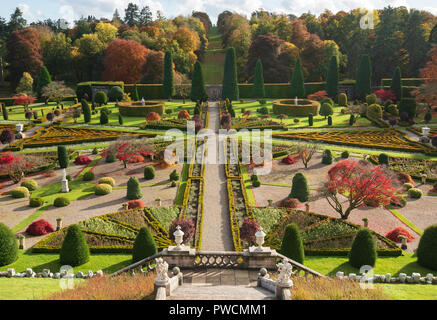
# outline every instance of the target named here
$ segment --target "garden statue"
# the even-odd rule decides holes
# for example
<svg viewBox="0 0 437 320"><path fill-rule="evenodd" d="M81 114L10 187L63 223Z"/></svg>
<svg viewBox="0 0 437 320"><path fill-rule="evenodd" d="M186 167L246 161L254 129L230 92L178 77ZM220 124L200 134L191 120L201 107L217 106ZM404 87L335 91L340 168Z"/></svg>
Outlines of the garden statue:
<svg viewBox="0 0 437 320"><path fill-rule="evenodd" d="M281 284L282 285L287 285L292 284L292 281L290 279L290 278L292 274L292 266L288 261L288 260L284 258L282 261L282 263L277 264L279 275L277 282Z"/></svg>
<svg viewBox="0 0 437 320"><path fill-rule="evenodd" d="M144 96L141 101L142 106L145 106L145 101Z"/></svg>
<svg viewBox="0 0 437 320"><path fill-rule="evenodd" d="M298 99L296 95L295 100L295 105L298 105Z"/></svg>
<svg viewBox="0 0 437 320"><path fill-rule="evenodd" d="M166 262L161 258L155 258L156 266L155 268L157 276L155 280L155 281L159 281L166 282L169 280L168 273L168 263Z"/></svg>
<svg viewBox="0 0 437 320"><path fill-rule="evenodd" d="M15 136L16 139L23 139L25 137L23 131L22 133L23 129L23 126L24 128L23 124L16 124L16 128L17 134Z"/></svg>

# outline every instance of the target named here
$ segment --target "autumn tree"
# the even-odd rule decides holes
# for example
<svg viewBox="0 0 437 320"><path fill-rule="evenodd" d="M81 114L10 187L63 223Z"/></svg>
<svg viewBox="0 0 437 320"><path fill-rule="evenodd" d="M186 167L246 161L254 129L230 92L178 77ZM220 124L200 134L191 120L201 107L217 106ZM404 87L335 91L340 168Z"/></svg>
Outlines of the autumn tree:
<svg viewBox="0 0 437 320"><path fill-rule="evenodd" d="M57 107L65 98L73 96L76 94L74 90L66 86L63 81L54 81L46 85L42 90L42 91L41 95L48 100L57 102Z"/></svg>
<svg viewBox="0 0 437 320"><path fill-rule="evenodd" d="M20 155L10 152L5 152L0 155L0 170L8 175L11 180L15 183L20 182L25 175L46 164L46 160L42 157L29 154L20 154Z"/></svg>
<svg viewBox="0 0 437 320"><path fill-rule="evenodd" d="M424 84L420 87L411 93L416 96L416 102L422 102L427 103L429 107L437 105L437 46L434 46L431 50L429 54L429 60L421 71L420 76L426 79Z"/></svg>
<svg viewBox="0 0 437 320"><path fill-rule="evenodd" d="M321 188L320 192L327 200L330 206L345 220L348 218L352 210L370 203L377 206L382 205L388 205L392 200L396 198L395 194L397 190L396 181L384 167L378 166L374 166L365 162L358 162L351 160L343 160L337 164L328 171L328 179Z"/></svg>
<svg viewBox="0 0 437 320"><path fill-rule="evenodd" d="M146 152L150 151L154 151L154 147L153 143L146 139L140 139L132 140L132 138L121 138L109 145L108 149L106 149L104 153L104 158L108 154L114 155L117 159L123 163L124 168L127 168L127 164L132 162L136 162L138 156L142 156Z"/></svg>
<svg viewBox="0 0 437 320"><path fill-rule="evenodd" d="M207 13L198 11L193 11L192 13L192 17L197 18L201 21L205 29L206 33L209 33L209 31L212 27L212 23Z"/></svg>
<svg viewBox="0 0 437 320"><path fill-rule="evenodd" d="M35 79L38 75L39 71L43 64L41 44L37 33L35 29L30 27L26 29L12 32L7 42L7 54L6 59L9 64L10 77L12 86L16 87L20 79L24 72L28 72Z"/></svg>
<svg viewBox="0 0 437 320"><path fill-rule="evenodd" d="M33 93L33 85L34 81L32 77L29 73L25 72L24 71L23 75L20 80L16 89L16 92L22 94L28 95L32 95Z"/></svg>
<svg viewBox="0 0 437 320"><path fill-rule="evenodd" d="M123 81L126 83L139 83L142 77L144 64L146 63L148 50L143 46L137 42L118 39L115 39L110 42L105 52L105 56L103 64L104 66L104 71L101 78L105 81Z"/></svg>
<svg viewBox="0 0 437 320"><path fill-rule="evenodd" d="M142 78L141 82L147 84L151 83L155 84L159 84L163 82L163 71L164 57L164 53L160 51L150 50L148 52L146 61L142 69Z"/></svg>
<svg viewBox="0 0 437 320"><path fill-rule="evenodd" d="M318 149L316 145L312 144L306 144L302 145L299 145L297 149L299 156L302 161L303 165L304 163L305 168L308 168L308 165L314 155Z"/></svg>
<svg viewBox="0 0 437 320"><path fill-rule="evenodd" d="M102 68L102 59L106 46L99 38L97 34L86 34L81 38L75 41L75 45L77 52L74 57L75 63L75 67L85 74L88 80L92 80L97 78L98 73L100 77L100 71Z"/></svg>
<svg viewBox="0 0 437 320"><path fill-rule="evenodd" d="M59 33L48 41L45 44L43 48L43 56L44 64L54 79L58 80L71 76L72 66L72 48L71 39L63 33Z"/></svg>
<svg viewBox="0 0 437 320"><path fill-rule="evenodd" d="M118 31L118 29L113 25L111 23L99 22L96 26L95 30L99 39L104 43L108 43L112 41L112 40L116 38Z"/></svg>

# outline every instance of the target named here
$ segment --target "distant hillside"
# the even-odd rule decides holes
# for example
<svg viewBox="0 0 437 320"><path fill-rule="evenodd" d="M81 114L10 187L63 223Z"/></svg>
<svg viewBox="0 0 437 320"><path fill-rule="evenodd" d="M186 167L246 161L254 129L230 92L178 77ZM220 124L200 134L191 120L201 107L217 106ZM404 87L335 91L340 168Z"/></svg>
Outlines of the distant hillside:
<svg viewBox="0 0 437 320"><path fill-rule="evenodd" d="M206 84L221 84L223 76L223 70L225 55L225 49L222 48L222 44L221 35L217 32L217 27L212 27L208 35L209 45L208 49L205 53L205 59L202 65L204 78Z"/></svg>

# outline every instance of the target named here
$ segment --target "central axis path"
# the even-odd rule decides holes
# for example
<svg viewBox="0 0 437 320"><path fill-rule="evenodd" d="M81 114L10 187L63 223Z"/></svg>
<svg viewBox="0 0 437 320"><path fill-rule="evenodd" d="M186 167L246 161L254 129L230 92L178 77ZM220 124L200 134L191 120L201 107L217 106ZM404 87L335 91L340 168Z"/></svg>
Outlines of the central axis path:
<svg viewBox="0 0 437 320"><path fill-rule="evenodd" d="M230 225L230 220L228 199L227 190L227 180L226 178L224 164L219 164L217 160L217 163L211 164L206 164L204 178L205 191L204 192L204 212L202 234L201 250L214 251L232 251L234 250ZM217 101L209 104L209 129L213 130L217 135L217 142L216 147L218 156L218 134L220 127L220 116Z"/></svg>

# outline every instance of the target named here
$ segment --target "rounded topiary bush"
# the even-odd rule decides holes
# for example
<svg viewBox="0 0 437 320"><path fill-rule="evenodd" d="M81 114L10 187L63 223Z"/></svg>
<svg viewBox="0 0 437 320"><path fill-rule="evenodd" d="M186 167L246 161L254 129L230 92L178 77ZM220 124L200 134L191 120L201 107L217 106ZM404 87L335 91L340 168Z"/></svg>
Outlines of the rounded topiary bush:
<svg viewBox="0 0 437 320"><path fill-rule="evenodd" d="M372 119L382 119L383 111L382 113L382 108L380 105L376 104L372 104L368 106L366 112L366 117Z"/></svg>
<svg viewBox="0 0 437 320"><path fill-rule="evenodd" d="M422 191L419 189L415 188L411 188L408 190L408 194L411 198L416 199L417 199L421 198L422 194Z"/></svg>
<svg viewBox="0 0 437 320"><path fill-rule="evenodd" d="M257 188L261 186L261 181L259 179L255 179L257 180L252 181L252 186L255 188Z"/></svg>
<svg viewBox="0 0 437 320"><path fill-rule="evenodd" d="M67 198L62 196L57 198L54 201L53 205L56 207L64 207L69 205L70 204L70 200Z"/></svg>
<svg viewBox="0 0 437 320"><path fill-rule="evenodd" d="M54 232L54 229L51 224L48 221L41 219L30 224L26 230L26 233L33 236L38 236L45 235L49 233Z"/></svg>
<svg viewBox="0 0 437 320"><path fill-rule="evenodd" d="M78 225L72 225L68 227L67 232L60 250L60 261L61 265L79 266L89 261L90 254L88 245L84 236Z"/></svg>
<svg viewBox="0 0 437 320"><path fill-rule="evenodd" d="M22 187L26 187L29 191L33 191L37 189L38 188L38 184L35 180L31 179L30 179L22 182L21 185Z"/></svg>
<svg viewBox="0 0 437 320"><path fill-rule="evenodd" d="M327 103L331 105L332 106L334 106L335 105L333 100L331 98L327 97L328 98L323 98L320 102L321 105L325 103Z"/></svg>
<svg viewBox="0 0 437 320"><path fill-rule="evenodd" d="M142 260L157 253L156 243L153 237L148 228L142 227L139 232L135 240L132 251L132 259L134 263Z"/></svg>
<svg viewBox="0 0 437 320"><path fill-rule="evenodd" d="M410 183L404 183L403 186L407 191L413 188L414 186Z"/></svg>
<svg viewBox="0 0 437 320"><path fill-rule="evenodd" d="M29 206L32 207L39 207L43 205L45 201L43 200L45 199L38 197L34 197L36 198L31 198L29 201Z"/></svg>
<svg viewBox="0 0 437 320"><path fill-rule="evenodd" d="M98 183L101 184L106 184L111 186L112 187L116 186L115 185L115 180L111 177L103 177L99 179Z"/></svg>
<svg viewBox="0 0 437 320"><path fill-rule="evenodd" d="M134 176L130 178L127 183L127 199L132 200L134 200L142 198L143 195L141 191L140 184L140 183L137 177Z"/></svg>
<svg viewBox="0 0 437 320"><path fill-rule="evenodd" d="M357 234L354 239L349 255L349 261L350 265L356 268L360 268L365 265L375 266L377 254L376 249L376 244L372 234L369 229L361 229Z"/></svg>
<svg viewBox="0 0 437 320"><path fill-rule="evenodd" d="M370 94L366 96L366 103L369 105L375 104L376 102L377 97L376 96L375 94Z"/></svg>
<svg viewBox="0 0 437 320"><path fill-rule="evenodd" d="M25 187L17 187L11 191L11 194L13 198L25 198L29 196L30 194L29 190Z"/></svg>
<svg viewBox="0 0 437 320"><path fill-rule="evenodd" d="M104 183L102 184L100 184L96 185L95 190L95 194L98 195L106 195L112 192L112 186L108 184Z"/></svg>
<svg viewBox="0 0 437 320"><path fill-rule="evenodd" d="M328 164L326 165L332 164L332 157L333 159L332 152L328 149L327 149L323 151L322 158L322 163L324 164Z"/></svg>
<svg viewBox="0 0 437 320"><path fill-rule="evenodd" d="M417 262L422 266L433 270L437 270L437 225L433 225L426 228L419 242L418 248L416 253L418 258Z"/></svg>
<svg viewBox="0 0 437 320"><path fill-rule="evenodd" d="M348 151L344 151L341 153L341 157L344 159L350 158L349 157L349 152Z"/></svg>
<svg viewBox="0 0 437 320"><path fill-rule="evenodd" d="M379 153L378 159L378 163L382 165L382 164L387 165L389 165L389 156L387 154L383 153L381 153L380 155Z"/></svg>
<svg viewBox="0 0 437 320"><path fill-rule="evenodd" d="M100 104L100 105L107 104L107 96L105 92L103 91L97 91L95 94L94 99L95 103Z"/></svg>
<svg viewBox="0 0 437 320"><path fill-rule="evenodd" d="M94 179L95 177L95 176L94 172L90 171L86 172L83 176L83 181L90 181Z"/></svg>
<svg viewBox="0 0 437 320"><path fill-rule="evenodd" d="M113 102L117 101L121 101L123 98L123 93L124 95L123 89L122 89L118 86L114 86L109 90L108 95L109 100Z"/></svg>
<svg viewBox="0 0 437 320"><path fill-rule="evenodd" d="M338 102L339 106L346 106L347 104L347 95L344 93L339 93L338 98Z"/></svg>
<svg viewBox="0 0 437 320"><path fill-rule="evenodd" d="M293 178L292 183L292 189L289 198L295 198L299 200L301 202L305 202L309 200L310 193L309 190L307 180L304 174L300 173L296 173Z"/></svg>
<svg viewBox="0 0 437 320"><path fill-rule="evenodd" d="M108 163L112 163L116 161L116 156L112 153L108 153L105 158L105 161Z"/></svg>
<svg viewBox="0 0 437 320"><path fill-rule="evenodd" d="M152 166L146 166L144 169L144 178L147 180L151 180L155 178L155 168Z"/></svg>
<svg viewBox="0 0 437 320"><path fill-rule="evenodd" d="M8 265L16 261L18 257L18 244L15 236L13 232L4 224L0 222L0 266Z"/></svg>
<svg viewBox="0 0 437 320"><path fill-rule="evenodd" d="M302 264L304 263L304 249L298 226L293 223L286 226L281 246L280 253L293 260L298 262Z"/></svg>

